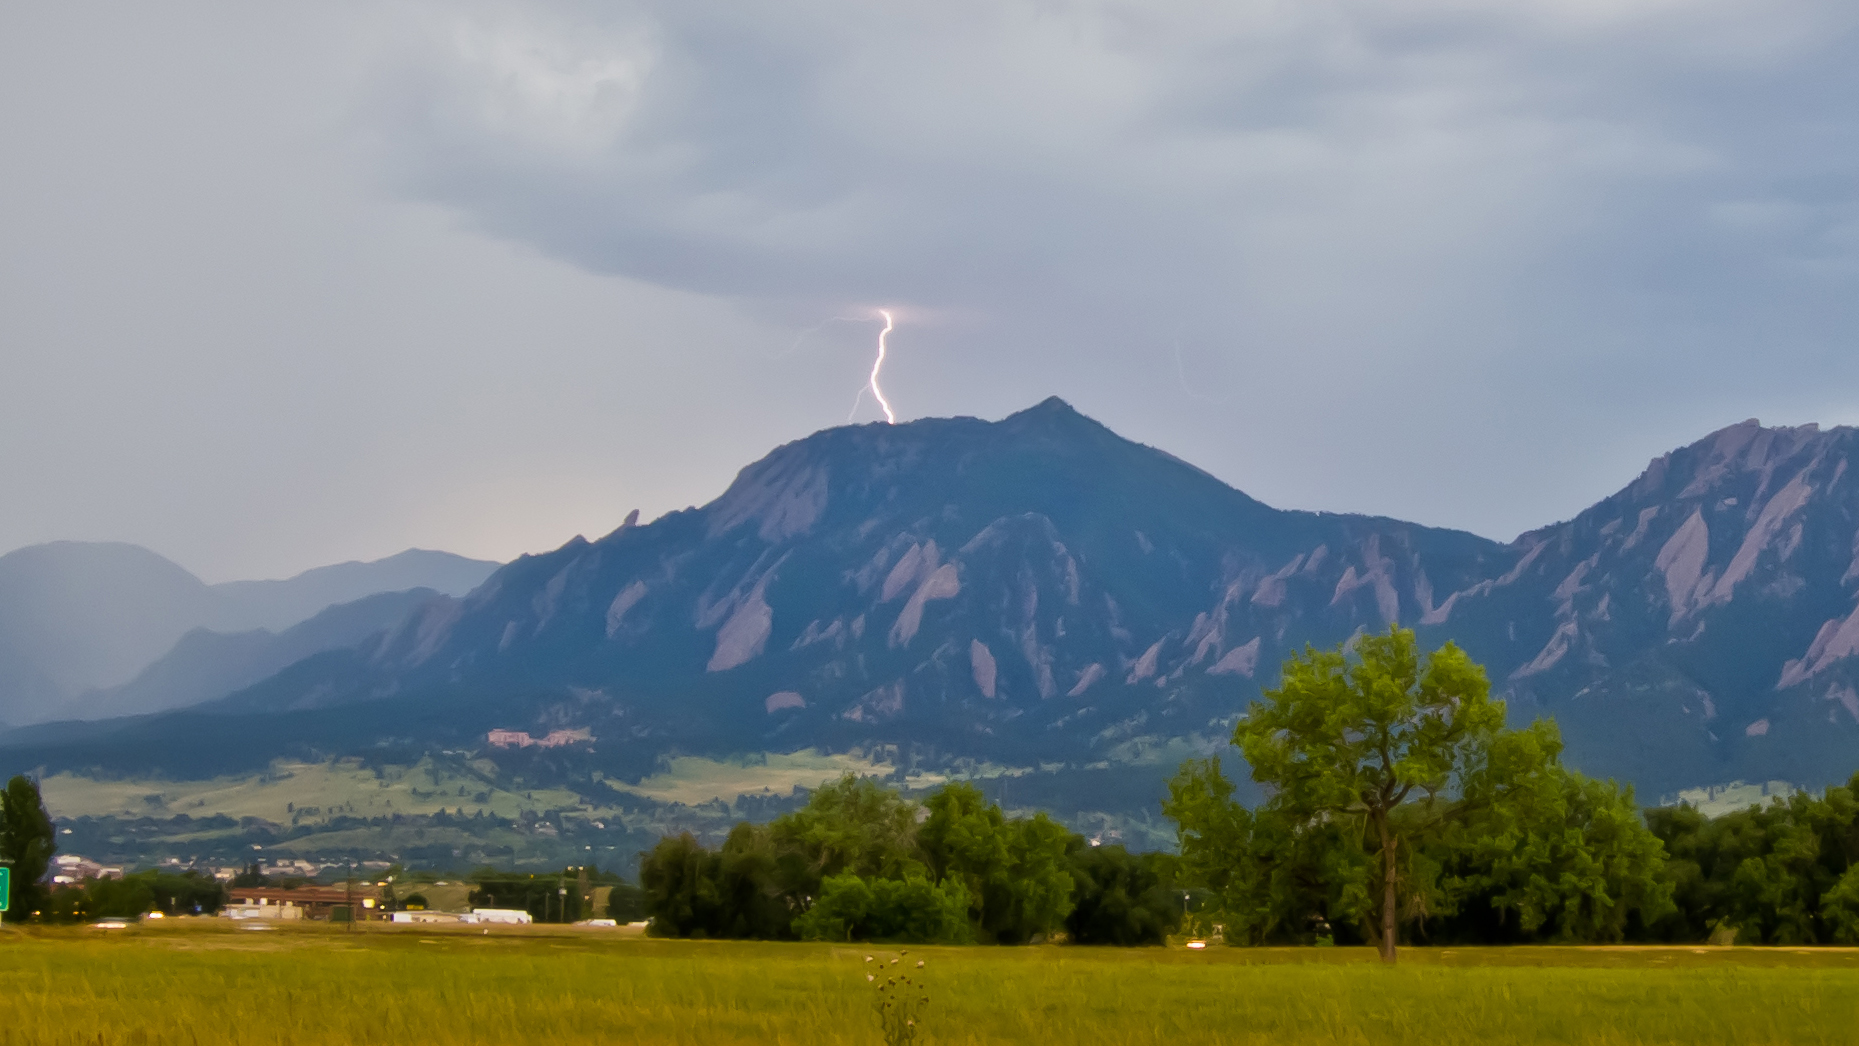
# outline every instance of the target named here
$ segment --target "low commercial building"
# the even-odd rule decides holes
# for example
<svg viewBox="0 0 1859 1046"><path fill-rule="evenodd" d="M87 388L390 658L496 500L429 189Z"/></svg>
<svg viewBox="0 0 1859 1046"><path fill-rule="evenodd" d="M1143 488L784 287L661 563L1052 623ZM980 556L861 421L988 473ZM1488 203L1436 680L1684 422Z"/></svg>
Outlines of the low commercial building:
<svg viewBox="0 0 1859 1046"><path fill-rule="evenodd" d="M60 854L53 857L51 881L57 885L76 884L93 879L121 878L125 870L119 866L105 866L76 854Z"/></svg>
<svg viewBox="0 0 1859 1046"><path fill-rule="evenodd" d="M357 884L353 886L249 887L233 886L228 888L228 903L222 911L231 918L258 918L327 920L333 915L346 915L352 911L352 919L382 918L386 913L381 909L381 889L373 884Z"/></svg>
<svg viewBox="0 0 1859 1046"><path fill-rule="evenodd" d="M237 920L291 921L297 921L303 919L306 909L290 904L277 905L265 903L236 903L223 905L219 912L219 917Z"/></svg>
<svg viewBox="0 0 1859 1046"><path fill-rule="evenodd" d="M502 924L529 924L534 921L529 911L513 909L476 909L460 917L460 922L473 923Z"/></svg>
<svg viewBox="0 0 1859 1046"><path fill-rule="evenodd" d="M398 924L438 924L468 921L467 914L420 910L403 910L391 913L391 921Z"/></svg>

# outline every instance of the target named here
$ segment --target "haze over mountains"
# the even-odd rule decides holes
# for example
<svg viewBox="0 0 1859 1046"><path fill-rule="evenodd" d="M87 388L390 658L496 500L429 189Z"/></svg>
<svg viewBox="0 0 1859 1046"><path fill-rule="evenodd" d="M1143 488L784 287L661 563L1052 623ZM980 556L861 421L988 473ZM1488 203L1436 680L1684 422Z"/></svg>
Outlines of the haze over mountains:
<svg viewBox="0 0 1859 1046"><path fill-rule="evenodd" d="M272 758L465 749L570 783L640 777L673 753L726 755L806 749L880 751L902 764L957 773L1010 766L1061 783L1071 802L1152 805L1155 775L1184 750L1216 746L1289 651L1399 624L1418 628L1426 645L1455 640L1486 664L1517 719L1550 714L1563 725L1573 766L1637 783L1645 796L1738 779L1818 783L1850 775L1859 750L1859 481L1847 474L1859 432L1735 425L1658 459L1630 486L1570 520L1503 542L1384 518L1272 509L1164 452L1128 442L1055 398L996 423L960 418L835 428L782 447L746 469L715 502L509 563L461 598L416 599L385 629L307 658L235 694L186 712L86 726L60 725L14 731L0 746L16 764L181 776L260 769ZM494 728L578 738L546 753L487 746Z"/></svg>
<svg viewBox="0 0 1859 1046"><path fill-rule="evenodd" d="M372 602L278 644L271 633L287 631L332 606L383 593L425 588L427 594L462 594L481 582L498 565L441 552L410 550L379 561L346 563L310 570L289 579L206 584L181 567L142 547L121 543L56 542L19 549L0 558L0 721L19 723L150 711L218 696L259 679L329 643L348 645L389 624L416 601ZM189 682L200 671L207 690ZM234 680L222 690L216 680ZM137 679L152 670L154 680Z"/></svg>

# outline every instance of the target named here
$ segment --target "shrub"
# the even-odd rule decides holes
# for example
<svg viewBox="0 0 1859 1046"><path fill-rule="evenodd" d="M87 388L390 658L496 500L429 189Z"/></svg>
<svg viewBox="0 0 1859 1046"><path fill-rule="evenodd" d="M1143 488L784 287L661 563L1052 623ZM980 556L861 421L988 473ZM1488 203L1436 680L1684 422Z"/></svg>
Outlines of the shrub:
<svg viewBox="0 0 1859 1046"><path fill-rule="evenodd" d="M969 896L959 881L947 880L936 884L921 876L904 879L866 879L850 874L826 878L822 894L807 912L795 920L795 928L805 940L862 940L916 943L970 943L974 938L968 916Z"/></svg>

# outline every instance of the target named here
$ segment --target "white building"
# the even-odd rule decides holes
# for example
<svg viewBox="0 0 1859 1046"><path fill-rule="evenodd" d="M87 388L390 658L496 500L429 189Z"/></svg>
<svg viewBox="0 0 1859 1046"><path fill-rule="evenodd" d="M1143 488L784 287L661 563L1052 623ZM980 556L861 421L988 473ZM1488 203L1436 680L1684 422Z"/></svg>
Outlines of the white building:
<svg viewBox="0 0 1859 1046"><path fill-rule="evenodd" d="M111 878L121 878L125 870L121 867L107 867L75 854L60 854L53 857L52 880L53 884L76 884L88 879Z"/></svg>
<svg viewBox="0 0 1859 1046"><path fill-rule="evenodd" d="M402 924L421 924L454 923L473 921L468 915L433 911L415 910L394 911L391 915L392 922Z"/></svg>
<svg viewBox="0 0 1859 1046"><path fill-rule="evenodd" d="M274 904L267 899L263 899L256 903L236 903L224 905L219 912L220 917L236 920L259 920L288 921L301 920L305 914L305 909L292 903Z"/></svg>
<svg viewBox="0 0 1859 1046"><path fill-rule="evenodd" d="M507 909L475 909L469 913L459 917L459 921L469 923L520 924L531 924L533 920L529 912L523 910Z"/></svg>

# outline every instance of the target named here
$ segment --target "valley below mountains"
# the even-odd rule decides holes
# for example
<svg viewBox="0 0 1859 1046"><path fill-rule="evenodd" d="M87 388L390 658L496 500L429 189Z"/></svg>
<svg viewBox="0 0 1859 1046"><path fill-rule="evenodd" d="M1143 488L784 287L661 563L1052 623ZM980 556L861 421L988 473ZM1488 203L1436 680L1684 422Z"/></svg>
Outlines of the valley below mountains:
<svg viewBox="0 0 1859 1046"><path fill-rule="evenodd" d="M1555 717L1572 767L1636 784L1642 800L1737 780L1816 786L1848 777L1859 761L1859 478L1848 474L1859 434L1851 429L1729 427L1655 460L1628 487L1572 518L1505 542L1380 517L1273 509L1165 452L1129 442L1054 398L997 422L958 418L834 428L781 447L745 469L716 501L508 563L461 597L427 594L350 615L349 632L225 697L157 714L20 727L0 737L5 764L67 782L135 781L155 798L139 810L113 808L114 823L179 816L161 794L179 782L255 780L284 766L344 766L384 782L424 766L426 804L533 830L570 849L633 849L647 832L780 804L801 779L794 766L877 768L908 784L969 776L1013 807L1042 806L1084 828L1129 835L1153 832L1161 782L1185 754L1223 753L1234 722L1291 651L1397 625L1416 628L1425 647L1455 641L1486 666L1514 721ZM436 856L479 854L462 828L433 836ZM268 845L314 846L278 816Z"/></svg>

